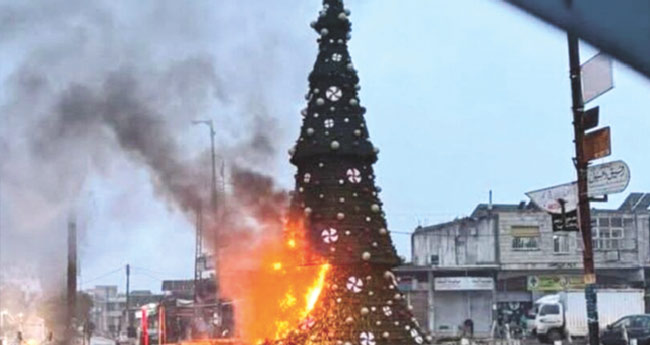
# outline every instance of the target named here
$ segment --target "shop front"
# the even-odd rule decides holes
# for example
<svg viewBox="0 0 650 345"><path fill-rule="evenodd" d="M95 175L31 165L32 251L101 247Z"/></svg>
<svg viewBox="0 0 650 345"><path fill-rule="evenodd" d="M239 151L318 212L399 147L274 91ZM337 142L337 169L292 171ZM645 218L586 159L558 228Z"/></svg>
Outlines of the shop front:
<svg viewBox="0 0 650 345"><path fill-rule="evenodd" d="M452 337L472 335L478 337L489 336L491 330L494 299L495 284L493 277L435 277L433 283L433 310L435 335L439 337L447 336Z"/></svg>

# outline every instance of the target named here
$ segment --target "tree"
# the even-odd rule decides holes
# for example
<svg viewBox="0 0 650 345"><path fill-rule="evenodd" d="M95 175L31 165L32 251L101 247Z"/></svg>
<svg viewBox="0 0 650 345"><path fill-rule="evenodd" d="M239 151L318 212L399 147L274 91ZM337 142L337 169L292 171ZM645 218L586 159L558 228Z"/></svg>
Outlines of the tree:
<svg viewBox="0 0 650 345"><path fill-rule="evenodd" d="M382 344L419 344L428 343L406 304L391 269L400 263L390 238L379 194L380 188L375 185L373 166L377 159L378 150L371 143L364 117L366 110L359 103L359 79L350 57L347 46L350 35L349 11L345 9L342 0L325 0L318 20L311 25L320 34L318 56L309 80L308 106L302 111L303 119L301 133L295 148L290 151L292 163L297 166L296 189L291 206L293 214L300 213L311 252L331 265L325 286L314 309L299 328L290 333L283 343L294 344L353 344L369 345Z"/></svg>

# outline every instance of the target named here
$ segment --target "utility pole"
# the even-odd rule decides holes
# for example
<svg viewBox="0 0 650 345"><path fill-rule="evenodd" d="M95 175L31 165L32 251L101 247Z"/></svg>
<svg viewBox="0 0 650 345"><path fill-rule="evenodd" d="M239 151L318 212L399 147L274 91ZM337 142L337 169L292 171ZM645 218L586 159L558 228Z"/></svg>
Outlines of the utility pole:
<svg viewBox="0 0 650 345"><path fill-rule="evenodd" d="M575 164L577 172L578 196L578 208L579 226L584 244L583 256L585 291L589 337L589 345L599 345L599 326L597 306L596 279L594 264L590 208L588 192L588 175L589 157L585 157L584 150L585 129L584 120L584 103L582 93L580 60L579 53L579 42L578 37L568 32L568 42L572 99L573 121L575 137L575 147L576 153Z"/></svg>
<svg viewBox="0 0 650 345"><path fill-rule="evenodd" d="M214 224L218 224L219 220L219 210L217 190L215 138L216 133L214 129L214 124L212 120L197 120L191 122L194 124L203 124L207 126L208 125L211 143L211 196L212 218L214 220ZM199 256L202 255L202 233L203 227L202 220L198 219L202 213L200 206L197 212L197 255L195 265L196 275L198 275L198 264ZM214 246L215 266L216 275L215 279L216 291L216 297L218 302L219 296L219 267L218 263L219 259L218 244ZM225 193L225 180L223 174L224 164L222 158L222 164L221 168L222 186ZM195 297L198 287L197 283L200 283L200 277L195 277ZM218 232L213 235L215 235L218 242Z"/></svg>
<svg viewBox="0 0 650 345"><path fill-rule="evenodd" d="M202 221L202 206L199 204L196 211L196 234L195 255L194 288L194 301L197 302L198 300L198 293L200 289L200 285L201 279L199 263L200 259L202 255L202 230L203 226Z"/></svg>
<svg viewBox="0 0 650 345"><path fill-rule="evenodd" d="M73 324L75 316L76 308L77 280L77 234L76 223L74 220L70 219L68 223L68 255L67 278L67 298L66 300L67 304L66 317L67 319L66 340L71 341L74 334L73 332L74 326Z"/></svg>
<svg viewBox="0 0 650 345"><path fill-rule="evenodd" d="M132 317L130 310L130 264L126 264L125 270L126 274L126 300L125 304L126 310L127 337L128 338L134 337L135 331L133 328Z"/></svg>

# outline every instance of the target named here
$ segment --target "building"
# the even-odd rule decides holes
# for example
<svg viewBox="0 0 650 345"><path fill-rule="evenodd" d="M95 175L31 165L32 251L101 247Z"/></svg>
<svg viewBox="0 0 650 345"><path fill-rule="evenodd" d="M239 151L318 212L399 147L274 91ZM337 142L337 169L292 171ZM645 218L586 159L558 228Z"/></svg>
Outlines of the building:
<svg viewBox="0 0 650 345"><path fill-rule="evenodd" d="M111 338L116 338L122 333L126 331L127 324L126 315L126 294L117 292L119 287L112 285L106 286L97 286L85 291L91 296L93 303L90 319L95 326L94 333L95 334ZM130 292L129 301L129 312L133 315L144 305L157 302L161 300L163 296L154 294L150 291L146 290L135 290ZM131 320L135 320L134 316Z"/></svg>
<svg viewBox="0 0 650 345"><path fill-rule="evenodd" d="M550 215L531 204L522 203L518 204L499 205L481 204L468 217L441 224L417 228L412 236L412 263L399 268L400 285L408 294L416 316L422 325L437 336L457 336L461 325L466 319L472 319L476 336L489 335L493 324L522 320L532 307L532 302L543 295L569 289L582 289L582 240L579 233L553 232ZM650 280L650 246L649 242L650 224L650 194L632 193L617 210L597 209L592 210L593 238L598 288L645 288Z"/></svg>

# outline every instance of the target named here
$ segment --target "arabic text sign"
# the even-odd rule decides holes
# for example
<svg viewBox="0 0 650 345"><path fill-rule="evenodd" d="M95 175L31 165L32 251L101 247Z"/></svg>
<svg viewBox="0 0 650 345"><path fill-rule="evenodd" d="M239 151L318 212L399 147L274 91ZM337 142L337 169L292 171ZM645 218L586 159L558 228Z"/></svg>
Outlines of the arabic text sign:
<svg viewBox="0 0 650 345"><path fill-rule="evenodd" d="M581 71L583 94L583 100L585 104L613 88L612 58L608 56L601 53L599 53L584 63L581 67Z"/></svg>
<svg viewBox="0 0 650 345"><path fill-rule="evenodd" d="M575 232L579 231L578 224L577 214L577 210L573 210L564 214L551 214L552 222L552 230L555 232L561 231L566 232Z"/></svg>
<svg viewBox="0 0 650 345"><path fill-rule="evenodd" d="M591 166L588 169L588 196L592 197L623 192L627 187L630 180L630 170L626 163L622 161L615 161L607 163ZM554 214L562 214L562 206L559 200L563 200L565 204L564 209L566 213L576 210L578 201L577 192L577 183L574 182L565 184L526 193L536 205L547 212Z"/></svg>
<svg viewBox="0 0 650 345"><path fill-rule="evenodd" d="M622 161L615 161L589 167L588 172L588 190L589 196L598 196L623 192L627 187L630 181L630 170L626 163Z"/></svg>
<svg viewBox="0 0 650 345"><path fill-rule="evenodd" d="M584 289L585 285L582 276L576 275L537 275L533 276L528 276L528 291L560 291L574 289Z"/></svg>
<svg viewBox="0 0 650 345"><path fill-rule="evenodd" d="M494 286L494 280L490 277L439 277L434 279L434 289L437 291L452 291L475 290L493 290Z"/></svg>

